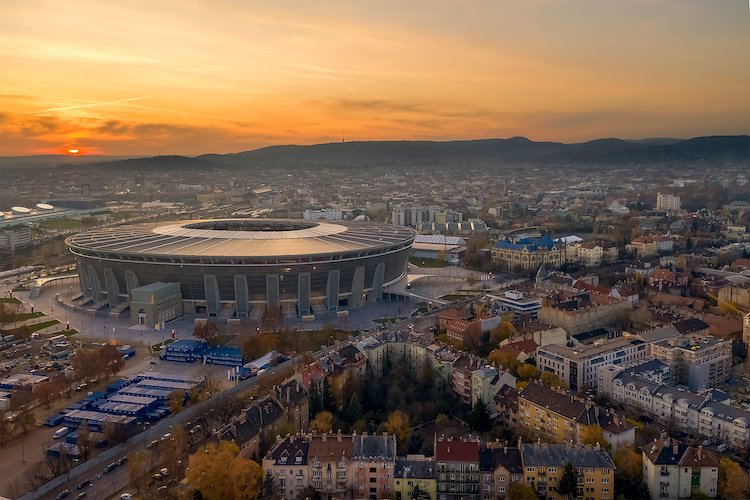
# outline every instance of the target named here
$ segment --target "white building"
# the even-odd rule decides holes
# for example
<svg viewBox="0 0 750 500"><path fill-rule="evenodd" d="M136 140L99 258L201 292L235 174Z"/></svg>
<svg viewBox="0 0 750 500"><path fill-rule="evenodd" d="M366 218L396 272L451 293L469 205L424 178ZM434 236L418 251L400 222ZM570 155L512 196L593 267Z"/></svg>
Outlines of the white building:
<svg viewBox="0 0 750 500"><path fill-rule="evenodd" d="M664 194L660 192L657 195L657 205L656 209L658 210L675 211L680 210L680 198L679 196Z"/></svg>
<svg viewBox="0 0 750 500"><path fill-rule="evenodd" d="M303 219L308 220L318 220L322 219L329 220L341 220L343 217L342 210L338 209L328 208L323 209L319 209L315 210L311 209L306 210L303 214Z"/></svg>

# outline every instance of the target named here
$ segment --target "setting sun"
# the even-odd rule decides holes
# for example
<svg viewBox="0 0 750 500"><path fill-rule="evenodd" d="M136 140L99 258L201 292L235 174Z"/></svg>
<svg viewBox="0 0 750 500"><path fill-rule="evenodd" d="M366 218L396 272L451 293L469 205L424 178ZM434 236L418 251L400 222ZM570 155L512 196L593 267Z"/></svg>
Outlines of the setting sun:
<svg viewBox="0 0 750 500"><path fill-rule="evenodd" d="M79 153L79 150L77 149L70 149L67 151L71 154L75 154Z"/></svg>

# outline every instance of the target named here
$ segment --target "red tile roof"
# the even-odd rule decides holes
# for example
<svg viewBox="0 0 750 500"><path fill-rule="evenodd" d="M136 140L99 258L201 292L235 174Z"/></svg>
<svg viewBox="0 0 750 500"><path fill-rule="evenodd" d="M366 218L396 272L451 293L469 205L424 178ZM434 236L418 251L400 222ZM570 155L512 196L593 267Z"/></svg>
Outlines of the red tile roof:
<svg viewBox="0 0 750 500"><path fill-rule="evenodd" d="M441 461L479 462L479 444L476 440L467 442L459 440L437 440L435 451L436 460Z"/></svg>

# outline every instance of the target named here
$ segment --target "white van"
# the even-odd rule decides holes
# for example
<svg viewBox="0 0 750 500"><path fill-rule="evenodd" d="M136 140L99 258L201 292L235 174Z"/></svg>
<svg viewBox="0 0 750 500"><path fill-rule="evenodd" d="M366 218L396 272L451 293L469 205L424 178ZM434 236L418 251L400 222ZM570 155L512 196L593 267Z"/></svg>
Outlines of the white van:
<svg viewBox="0 0 750 500"><path fill-rule="evenodd" d="M67 434L69 430L68 427L63 427L54 432L53 439L58 439Z"/></svg>

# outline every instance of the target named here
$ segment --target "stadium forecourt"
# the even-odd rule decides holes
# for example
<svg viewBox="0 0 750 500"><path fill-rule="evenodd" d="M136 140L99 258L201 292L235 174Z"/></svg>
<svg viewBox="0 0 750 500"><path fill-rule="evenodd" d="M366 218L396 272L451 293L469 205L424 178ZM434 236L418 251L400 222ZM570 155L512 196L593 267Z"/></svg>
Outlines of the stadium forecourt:
<svg viewBox="0 0 750 500"><path fill-rule="evenodd" d="M108 306L111 311L121 311L130 306L132 323L152 325L186 314L206 314L210 316L259 318L268 307L281 307L285 316L303 316L359 307L365 303L379 301L387 288L399 284L406 277L408 258L417 232L406 227L359 221L324 221L261 219L217 219L113 227L78 233L65 241L76 258L82 295L77 301L90 304L96 309Z"/></svg>

